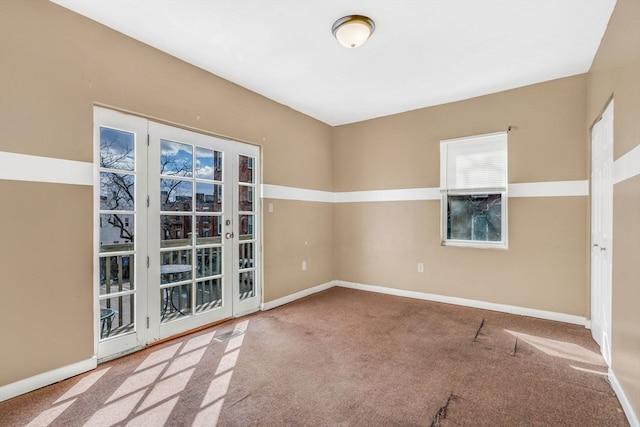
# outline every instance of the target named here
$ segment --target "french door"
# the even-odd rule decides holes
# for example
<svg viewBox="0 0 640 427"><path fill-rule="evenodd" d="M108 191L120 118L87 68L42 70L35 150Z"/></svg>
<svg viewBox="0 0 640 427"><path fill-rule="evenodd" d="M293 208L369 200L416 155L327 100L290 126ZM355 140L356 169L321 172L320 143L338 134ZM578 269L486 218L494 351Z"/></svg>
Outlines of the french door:
<svg viewBox="0 0 640 427"><path fill-rule="evenodd" d="M239 316L258 310L261 299L260 273L258 251L260 240L258 199L259 177L259 147L210 136L150 121L146 119L96 107L94 112L97 159L99 174L97 233L97 312L98 359L106 359L140 348L156 340L166 338L226 318Z"/></svg>
<svg viewBox="0 0 640 427"><path fill-rule="evenodd" d="M611 101L600 119L593 127L591 132L592 146L591 199L591 325L593 339L599 344L604 358L609 365L611 364L611 333L612 277L613 190L612 176L613 156L613 101Z"/></svg>

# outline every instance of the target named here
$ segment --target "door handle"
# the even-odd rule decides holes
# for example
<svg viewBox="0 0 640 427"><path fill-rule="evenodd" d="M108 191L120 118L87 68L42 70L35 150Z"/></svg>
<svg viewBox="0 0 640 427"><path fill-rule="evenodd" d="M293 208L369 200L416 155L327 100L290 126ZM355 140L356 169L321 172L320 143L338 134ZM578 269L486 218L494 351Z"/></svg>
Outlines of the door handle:
<svg viewBox="0 0 640 427"><path fill-rule="evenodd" d="M228 239L232 239L234 237L234 233L232 232L228 232L225 234L225 238Z"/></svg>
<svg viewBox="0 0 640 427"><path fill-rule="evenodd" d="M596 243L592 245L594 246L592 247L596 247L600 246Z"/></svg>

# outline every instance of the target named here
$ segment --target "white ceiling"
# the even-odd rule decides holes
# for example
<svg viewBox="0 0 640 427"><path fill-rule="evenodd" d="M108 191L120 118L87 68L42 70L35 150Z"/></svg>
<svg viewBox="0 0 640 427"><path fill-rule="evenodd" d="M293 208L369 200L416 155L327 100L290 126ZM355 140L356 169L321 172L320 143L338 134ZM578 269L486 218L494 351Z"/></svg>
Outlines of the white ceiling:
<svg viewBox="0 0 640 427"><path fill-rule="evenodd" d="M339 125L459 100L587 72L591 64L617 0L209 0L51 0L57 3L194 65L331 125ZM335 20L349 14L364 14L375 21L376 29L370 40L358 49L345 49L332 36L331 27Z"/></svg>

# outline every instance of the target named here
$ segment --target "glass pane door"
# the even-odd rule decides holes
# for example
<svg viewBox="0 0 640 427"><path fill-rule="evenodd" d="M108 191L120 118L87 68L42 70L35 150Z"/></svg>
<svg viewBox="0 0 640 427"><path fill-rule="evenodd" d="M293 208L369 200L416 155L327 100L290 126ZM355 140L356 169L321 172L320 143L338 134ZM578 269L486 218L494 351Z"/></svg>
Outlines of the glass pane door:
<svg viewBox="0 0 640 427"><path fill-rule="evenodd" d="M96 253L96 334L98 338L99 358L111 357L143 346L149 343L227 318L258 310L261 302L259 255L259 148L149 121L145 119L96 107L96 139L99 189L95 197L99 212L96 218L96 239L99 243Z"/></svg>
<svg viewBox="0 0 640 427"><path fill-rule="evenodd" d="M149 213L150 286L149 307L152 329L158 328L158 338L163 338L242 313L258 310L261 296L257 286L256 247L257 164L258 148L253 156L238 155L237 150L246 145L235 142L150 122L149 169L150 202ZM235 305L243 300L249 300L244 307Z"/></svg>
<svg viewBox="0 0 640 427"><path fill-rule="evenodd" d="M139 210L144 204L144 197L139 196L146 194L146 149L140 150L140 141L146 141L147 128L145 120L109 110L95 108L96 123L95 134L97 145L96 162L99 166L98 184L96 190L98 212L96 228L98 247L97 267L97 293L98 307L96 311L98 346L98 359L108 358L141 346L145 342L144 312L139 310L140 303L146 302L146 270L140 267L140 260L146 256L145 212Z"/></svg>
<svg viewBox="0 0 640 427"><path fill-rule="evenodd" d="M160 310L161 322L168 322L212 310L222 306L222 267L223 245L221 234L221 227L223 219L223 152L216 150L160 138L160 287L161 299Z"/></svg>
<svg viewBox="0 0 640 427"><path fill-rule="evenodd" d="M238 255L237 285L235 294L236 298L234 302L234 315L238 316L258 309L260 301L257 252L258 247L257 194L258 163L257 159L258 151L257 147L243 145L238 147L240 153L236 154L236 162L235 166L237 171L236 190L237 210L234 215L237 227L235 243L237 247L235 251Z"/></svg>

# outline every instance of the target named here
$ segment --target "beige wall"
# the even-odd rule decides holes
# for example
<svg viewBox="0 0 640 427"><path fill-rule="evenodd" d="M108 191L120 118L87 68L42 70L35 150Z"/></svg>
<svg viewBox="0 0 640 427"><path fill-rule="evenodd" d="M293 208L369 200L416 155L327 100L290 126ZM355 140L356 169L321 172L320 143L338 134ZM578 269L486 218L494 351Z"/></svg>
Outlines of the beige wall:
<svg viewBox="0 0 640 427"><path fill-rule="evenodd" d="M334 279L333 258L327 256L327 248L333 249L333 205L329 203L319 203L300 201L269 199L264 199L264 215L263 219L264 231L265 258L281 260L279 263L265 262L264 269L265 277L277 277L277 285L270 281L270 285L264 288L264 301L272 301L318 285L330 282ZM272 204L273 212L268 212L268 204ZM306 265L306 270L302 271L303 260Z"/></svg>
<svg viewBox="0 0 640 427"><path fill-rule="evenodd" d="M587 198L583 196L563 197L509 198L509 251L448 247L440 246L440 201L349 203L336 205L336 276L340 280L484 301L588 317L586 237ZM509 183L586 180L584 143L587 134L584 110L586 99L586 75L581 75L463 101L334 128L334 183L337 191L347 191L439 187L440 140L504 130L513 125L509 137ZM425 273L417 273L418 262L425 264Z"/></svg>
<svg viewBox="0 0 640 427"><path fill-rule="evenodd" d="M93 335L93 275L92 213L93 191L89 186L50 184L0 180L0 264L1 268L0 303L0 373L3 385L42 372L92 357L94 352ZM78 215L68 209L82 206L82 214Z"/></svg>
<svg viewBox="0 0 640 427"><path fill-rule="evenodd" d="M575 212L583 213L586 205L585 197L553 198L535 199L516 198L509 201L509 212L511 233L509 250L483 250L440 246L439 229L440 201L421 201L348 203L336 205L336 272L338 280L469 299L584 316L585 298L583 217L576 220ZM418 273L417 263L424 263L425 273ZM560 242L557 236L565 236L566 242Z"/></svg>
<svg viewBox="0 0 640 427"><path fill-rule="evenodd" d="M439 140L514 128L509 135L509 182L519 183L589 179L588 129L612 95L615 99L615 158L638 146L640 133L640 1L619 0L591 71L582 75L332 129L323 124L137 42L44 0L30 1L0 1L0 151L93 162L92 107L96 102L179 125L252 143L262 146L263 183L325 191L350 191L439 187ZM264 300L268 302L335 279L540 309L589 317L589 248L588 197L510 198L509 203L510 250L477 250L439 246L439 201L420 201L335 204L266 199L263 206L265 279ZM93 356L92 188L88 186L38 183L0 180L0 293L12 298L0 298L0 387ZM637 176L614 186L613 368L635 411L640 414L640 271L639 180ZM425 273L417 273L416 263L425 263ZM57 313L55 323L50 320L52 305ZM74 262L71 271L61 258ZM36 212L47 212L46 220Z"/></svg>
<svg viewBox="0 0 640 427"><path fill-rule="evenodd" d="M331 127L171 57L47 1L33 1L0 1L0 151L89 162L93 161L93 104L99 103L183 126L260 145L262 149L263 183L332 191L331 157ZM0 254L0 295L11 296L0 300L0 386L92 357L93 353L92 188L88 186L36 183L1 181ZM280 207L264 221L265 301L332 280L332 212L325 204L289 203ZM306 239L309 248L306 254L309 269L304 273L299 264L291 262L287 248L298 251Z"/></svg>
<svg viewBox="0 0 640 427"><path fill-rule="evenodd" d="M612 325L612 369L638 417L640 415L640 175L635 176L614 185ZM633 0L618 0L616 7L589 74L587 111L589 124L593 123L603 111L612 96L614 100L614 161L640 145L640 2Z"/></svg>
<svg viewBox="0 0 640 427"><path fill-rule="evenodd" d="M334 128L334 191L355 191L439 186L439 140L506 130L510 125L515 128L509 135L509 182L513 183L586 179L584 143L587 134L584 128L586 95L585 90L586 76L582 75L453 103L427 108Z"/></svg>

